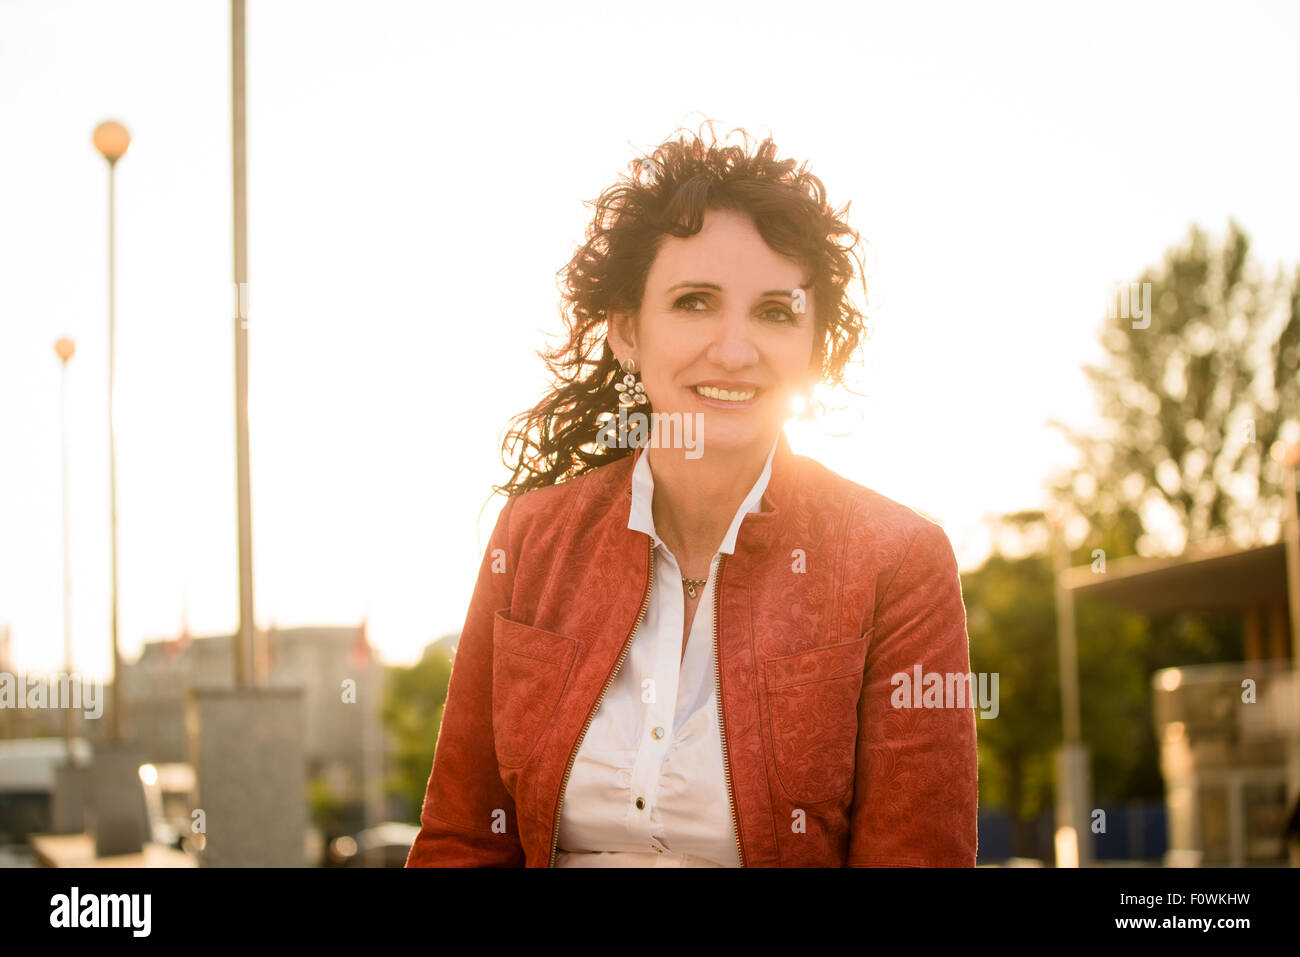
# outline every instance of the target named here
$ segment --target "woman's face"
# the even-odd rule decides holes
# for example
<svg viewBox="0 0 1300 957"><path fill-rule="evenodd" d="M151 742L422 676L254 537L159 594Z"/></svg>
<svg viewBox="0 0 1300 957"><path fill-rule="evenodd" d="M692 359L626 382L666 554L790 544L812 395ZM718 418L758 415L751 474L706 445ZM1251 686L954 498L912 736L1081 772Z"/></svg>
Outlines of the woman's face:
<svg viewBox="0 0 1300 957"><path fill-rule="evenodd" d="M688 238L666 237L648 275L641 308L635 322L629 314L610 313L609 341L619 359L635 358L646 394L656 413L703 414L702 450L734 451L752 445L768 447L792 412L790 398L811 388L817 376L811 365L814 343L814 306L812 290L800 288L804 277L798 263L770 249L748 215L730 210L707 210L700 232Z"/></svg>

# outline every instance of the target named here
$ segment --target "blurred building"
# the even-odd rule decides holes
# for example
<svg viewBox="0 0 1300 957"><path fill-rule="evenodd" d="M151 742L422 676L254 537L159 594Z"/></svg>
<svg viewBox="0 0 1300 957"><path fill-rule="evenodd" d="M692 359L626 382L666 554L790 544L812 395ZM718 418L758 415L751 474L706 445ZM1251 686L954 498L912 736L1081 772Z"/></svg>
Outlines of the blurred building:
<svg viewBox="0 0 1300 957"><path fill-rule="evenodd" d="M1075 595L1099 599L1151 616L1181 613L1229 612L1242 615L1245 661L1164 669L1152 675L1155 733L1160 746L1168 819L1168 864L1214 866L1281 865L1288 861L1282 835L1291 809L1300 794L1300 692L1291 651L1285 548L1282 542L1245 548L1225 543L1194 546L1175 558L1128 558L1112 562L1103 573L1084 566L1067 570L1062 581Z"/></svg>
<svg viewBox="0 0 1300 957"><path fill-rule="evenodd" d="M364 627L305 627L259 632L254 666L262 687L303 689L303 725L301 732L308 778L322 776L335 796L346 803L366 800L363 788L367 774L378 775L387 764L387 742L379 719L386 672L369 645ZM188 737L185 722L185 694L191 689L228 689L234 687L233 635L190 638L184 631L176 640L146 643L139 658L123 668L124 735L139 746L146 760L157 764L188 762Z"/></svg>

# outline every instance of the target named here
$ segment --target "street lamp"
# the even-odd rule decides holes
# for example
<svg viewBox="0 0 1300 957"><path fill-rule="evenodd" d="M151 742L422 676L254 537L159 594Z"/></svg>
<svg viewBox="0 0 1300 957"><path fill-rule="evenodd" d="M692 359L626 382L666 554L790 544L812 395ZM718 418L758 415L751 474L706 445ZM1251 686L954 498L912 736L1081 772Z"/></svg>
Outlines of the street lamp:
<svg viewBox="0 0 1300 957"><path fill-rule="evenodd" d="M130 146L130 136L126 128L116 121L106 121L97 126L93 135L94 146L108 162L109 168L108 357L109 472L110 482L111 592L111 625L113 660L112 701L112 736L115 743L122 743L121 692L122 674L119 635L117 513L115 434L113 409L115 320L115 166Z"/></svg>
<svg viewBox="0 0 1300 957"><path fill-rule="evenodd" d="M65 669L71 682L73 678L72 664L69 542L69 497L66 408L66 384L67 364L75 353L75 342L70 338L64 337L55 341L55 352L61 362L60 383L60 444L61 466L63 594L63 613L65 656ZM73 747L74 708L65 708L65 734L68 766L72 768L76 764Z"/></svg>
<svg viewBox="0 0 1300 957"><path fill-rule="evenodd" d="M123 125L115 121L106 121L97 126L93 134L93 141L96 149L113 165L125 154L130 144L130 135Z"/></svg>
<svg viewBox="0 0 1300 957"><path fill-rule="evenodd" d="M1065 581L1071 562L1066 535L1067 525L1077 512L1068 501L1058 501L1046 511L1054 569L1054 584L1063 727L1063 741L1055 755L1057 786L1055 846L1057 867L1076 867L1089 865L1093 860L1088 804L1091 788L1086 745L1082 741L1081 731L1077 644L1073 593Z"/></svg>

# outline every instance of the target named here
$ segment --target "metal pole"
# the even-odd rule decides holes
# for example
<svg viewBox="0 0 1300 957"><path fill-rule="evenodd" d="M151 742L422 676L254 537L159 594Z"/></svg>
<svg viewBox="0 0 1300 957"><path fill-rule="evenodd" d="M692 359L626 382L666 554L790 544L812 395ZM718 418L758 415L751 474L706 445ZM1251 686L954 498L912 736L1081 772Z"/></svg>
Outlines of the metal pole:
<svg viewBox="0 0 1300 957"><path fill-rule="evenodd" d="M1290 652L1293 669L1300 665L1297 652L1300 647L1300 517L1297 513L1297 488L1294 452L1290 452L1283 464L1287 525L1286 541L1288 602L1290 617Z"/></svg>
<svg viewBox="0 0 1300 957"><path fill-rule="evenodd" d="M1300 700L1300 657L1296 654L1300 647L1300 517L1297 499L1296 464L1300 449L1294 446L1285 450L1282 460L1284 483L1286 521L1285 525L1287 588L1290 623L1290 646L1292 694ZM1288 763L1287 795L1288 807L1292 807L1300 794L1300 722L1292 720L1290 731L1290 757Z"/></svg>
<svg viewBox="0 0 1300 957"><path fill-rule="evenodd" d="M1051 524L1053 556L1055 569L1055 595L1064 741L1056 756L1058 790L1057 801L1057 842L1058 866L1062 863L1061 856L1065 855L1064 866L1085 866L1093 862L1089 816L1086 806L1090 789L1087 770L1087 753L1082 743L1075 615L1072 590L1066 586L1065 578L1070 566L1070 557L1065 535L1065 515L1063 509Z"/></svg>
<svg viewBox="0 0 1300 957"><path fill-rule="evenodd" d="M367 830L377 825L373 796L374 776L373 757L371 751L373 745L371 729L372 717L372 710L375 706L374 689L368 661L364 682L365 701L362 720L362 750L364 823L363 830ZM377 867L383 865L379 859L380 849L373 843L363 852L366 867Z"/></svg>
<svg viewBox="0 0 1300 957"><path fill-rule="evenodd" d="M66 394L66 377L68 357L61 352L60 383L60 441L62 520L63 602L65 669L72 681L72 659L70 581L69 483L68 476ZM77 764L73 750L74 709L68 706L64 711L65 740L68 766L73 767Z"/></svg>
<svg viewBox="0 0 1300 957"><path fill-rule="evenodd" d="M245 0L231 0L232 71L234 264L236 299L235 319L237 472L240 627L235 646L235 687L250 687L250 657L253 646L254 618L249 457L247 308L248 304L245 104Z"/></svg>
<svg viewBox="0 0 1300 957"><path fill-rule="evenodd" d="M122 727L121 692L122 669L119 636L119 588L117 522L117 503L114 398L115 336L115 161L110 161L109 170L109 291L108 378L110 512L111 564L111 631L113 662L111 722L112 740L116 745L123 741Z"/></svg>
<svg viewBox="0 0 1300 957"><path fill-rule="evenodd" d="M1061 693L1064 739L1067 744L1077 743L1080 739L1080 722L1077 653L1073 593L1064 583L1064 576L1069 567L1069 551L1064 539L1064 527L1054 530L1054 555L1056 568L1055 583L1055 595L1061 682Z"/></svg>

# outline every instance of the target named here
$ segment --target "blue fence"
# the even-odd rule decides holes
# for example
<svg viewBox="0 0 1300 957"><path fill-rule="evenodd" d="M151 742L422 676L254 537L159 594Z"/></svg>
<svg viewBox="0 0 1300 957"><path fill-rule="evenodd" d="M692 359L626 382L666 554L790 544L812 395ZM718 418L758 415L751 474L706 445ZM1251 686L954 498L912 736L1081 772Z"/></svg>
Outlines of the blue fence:
<svg viewBox="0 0 1300 957"><path fill-rule="evenodd" d="M1119 805L1103 805L1100 809L1105 812L1105 833L1092 834L1094 860L1099 861L1138 861L1159 864L1167 849L1166 809L1163 803L1133 802ZM978 864L994 864L1016 856L1037 859L1050 866L1054 863L1054 817L1052 812L1046 812L1024 825L1026 844L1016 853L1012 836L1013 830L1010 814L1000 811L980 812L978 821L979 835Z"/></svg>

